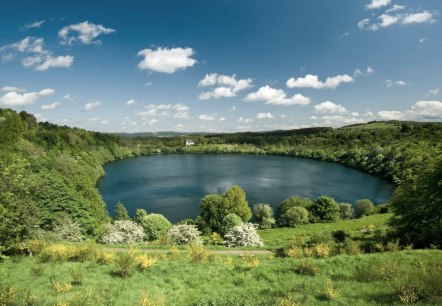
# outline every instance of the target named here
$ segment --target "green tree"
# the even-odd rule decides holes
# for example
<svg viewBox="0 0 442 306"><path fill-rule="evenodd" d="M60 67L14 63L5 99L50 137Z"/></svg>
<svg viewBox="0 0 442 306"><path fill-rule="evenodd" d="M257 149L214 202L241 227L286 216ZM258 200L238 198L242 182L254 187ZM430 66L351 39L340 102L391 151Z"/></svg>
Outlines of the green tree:
<svg viewBox="0 0 442 306"><path fill-rule="evenodd" d="M359 218L372 214L374 210L374 206L371 200L367 199L361 199L363 200L358 200L355 202L355 206L354 211L356 217Z"/></svg>
<svg viewBox="0 0 442 306"><path fill-rule="evenodd" d="M252 213L247 200L246 195L243 189L239 186L232 186L227 192L223 194L224 201L229 213L234 213L241 218L244 223L250 220L252 216Z"/></svg>
<svg viewBox="0 0 442 306"><path fill-rule="evenodd" d="M275 220L273 216L273 210L271 206L267 204L260 203L253 206L253 215L256 221L261 229L266 229L270 228L275 224Z"/></svg>
<svg viewBox="0 0 442 306"><path fill-rule="evenodd" d="M303 207L299 206L295 206L290 208L285 212L283 217L286 223L286 226L293 227L307 223L309 219L309 214L307 210Z"/></svg>
<svg viewBox="0 0 442 306"><path fill-rule="evenodd" d="M302 207L308 210L311 205L313 204L311 200L307 198L302 198L298 196L293 196L281 202L277 209L277 221L279 226L289 226L286 221L285 218L286 213L290 208L297 207Z"/></svg>
<svg viewBox="0 0 442 306"><path fill-rule="evenodd" d="M321 196L315 200L313 204L309 210L311 219L314 223L319 222L331 223L336 222L339 218L339 207L337 203L336 203L334 199L326 196Z"/></svg>
<svg viewBox="0 0 442 306"><path fill-rule="evenodd" d="M243 223L241 218L237 215L234 213L230 213L223 218L220 232L223 236L224 235L228 232L234 227Z"/></svg>
<svg viewBox="0 0 442 306"><path fill-rule="evenodd" d="M114 219L117 220L130 220L130 218L128 212L123 203L119 202L116 204L115 211L115 215Z"/></svg>
<svg viewBox="0 0 442 306"><path fill-rule="evenodd" d="M145 217L148 215L147 211L144 209L136 209L135 219L134 217L135 222L140 223L143 219Z"/></svg>
<svg viewBox="0 0 442 306"><path fill-rule="evenodd" d="M152 213L142 217L138 223L143 227L147 240L151 241L159 239L161 235L165 235L172 226L171 222L166 219L163 215L159 214L154 214Z"/></svg>
<svg viewBox="0 0 442 306"><path fill-rule="evenodd" d="M351 204L347 203L339 203L340 217L341 219L346 220L350 219L353 217L354 213L354 209L353 209Z"/></svg>
<svg viewBox="0 0 442 306"><path fill-rule="evenodd" d="M400 239L403 244L412 244L417 248L421 248L428 247L432 245L442 248L442 160L439 160L434 167L432 167L414 180L404 184L397 188L391 201L391 208L394 214L394 218L391 221L394 231L394 235Z"/></svg>

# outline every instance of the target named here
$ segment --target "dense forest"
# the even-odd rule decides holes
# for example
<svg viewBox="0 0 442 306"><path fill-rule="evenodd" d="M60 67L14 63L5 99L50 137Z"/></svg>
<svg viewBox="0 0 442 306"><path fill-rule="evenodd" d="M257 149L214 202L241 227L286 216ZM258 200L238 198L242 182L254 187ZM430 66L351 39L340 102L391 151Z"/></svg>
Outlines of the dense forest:
<svg viewBox="0 0 442 306"><path fill-rule="evenodd" d="M101 225L109 221L110 217L96 186L96 182L104 173L102 166L106 163L118 159L140 155L178 153L234 153L279 154L337 162L393 181L396 185L413 186L420 183L420 177L427 172L437 178L437 173L431 172L441 158L442 146L442 123L397 122L376 122L337 129L327 128L317 128L259 133L245 133L204 135L200 134L166 137L120 136L55 125L45 122L38 123L33 115L23 112L18 113L9 109L0 109L0 247L5 249L27 237L37 237L44 230L52 230L62 218L68 218L80 224L84 235L95 236L100 230ZM192 139L196 146L185 146L186 139ZM409 196L409 192L402 191L396 198ZM440 214L435 218L440 222Z"/></svg>

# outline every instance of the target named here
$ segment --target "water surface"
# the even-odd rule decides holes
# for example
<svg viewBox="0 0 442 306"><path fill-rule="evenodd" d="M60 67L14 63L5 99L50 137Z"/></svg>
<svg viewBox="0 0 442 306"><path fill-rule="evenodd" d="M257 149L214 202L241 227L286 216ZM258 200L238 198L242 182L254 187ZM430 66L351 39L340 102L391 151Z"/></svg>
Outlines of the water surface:
<svg viewBox="0 0 442 306"><path fill-rule="evenodd" d="M117 202L122 201L132 217L138 207L145 209L150 213L154 212L165 215L170 221L175 222L187 218L197 217L200 199L206 194L221 193L234 185L240 185L245 191L251 205L261 202L271 204L275 209L281 201L291 196L296 195L313 199L322 195L332 196L336 201L353 203L358 199L369 198L375 203L385 202L392 194L393 186L390 182L338 164L292 157L260 155L228 155L189 154L185 155L162 155L132 158L113 162L105 166L106 176L99 181L98 186L110 213L113 214Z"/></svg>

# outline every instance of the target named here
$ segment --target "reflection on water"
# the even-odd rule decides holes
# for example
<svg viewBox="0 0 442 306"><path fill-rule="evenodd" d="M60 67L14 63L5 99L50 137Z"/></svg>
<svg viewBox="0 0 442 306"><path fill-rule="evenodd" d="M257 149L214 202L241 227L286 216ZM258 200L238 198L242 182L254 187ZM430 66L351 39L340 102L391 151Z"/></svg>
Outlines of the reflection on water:
<svg viewBox="0 0 442 306"><path fill-rule="evenodd" d="M246 192L250 205L261 202L270 204L275 207L284 199L293 195L312 198L324 195L331 196L339 202L353 202L358 199L367 198L376 203L382 203L390 197L393 187L389 182L337 164L297 158L274 156L240 155L214 155L196 154L194 155L165 155L134 158L113 162L105 166L106 175L99 183L99 189L111 213L113 213L116 203L121 200L133 216L137 208L143 208L150 212L161 213L173 222L188 218L194 218L198 213L199 201L206 194L221 193L234 185L240 185Z"/></svg>

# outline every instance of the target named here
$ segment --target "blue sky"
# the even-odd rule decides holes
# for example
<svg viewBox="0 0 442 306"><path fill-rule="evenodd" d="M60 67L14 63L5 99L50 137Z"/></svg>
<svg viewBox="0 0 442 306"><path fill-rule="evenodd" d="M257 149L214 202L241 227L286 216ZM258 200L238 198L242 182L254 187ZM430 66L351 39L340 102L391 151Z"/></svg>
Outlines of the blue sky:
<svg viewBox="0 0 442 306"><path fill-rule="evenodd" d="M39 120L100 131L122 132L175 131L234 132L300 128L310 126L339 126L361 122L393 119L427 121L442 121L442 0L304 0L270 1L259 0L209 1L43 1L3 2L0 23L0 107L27 111L36 115Z"/></svg>

